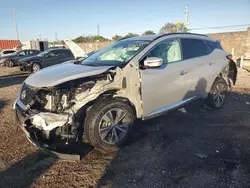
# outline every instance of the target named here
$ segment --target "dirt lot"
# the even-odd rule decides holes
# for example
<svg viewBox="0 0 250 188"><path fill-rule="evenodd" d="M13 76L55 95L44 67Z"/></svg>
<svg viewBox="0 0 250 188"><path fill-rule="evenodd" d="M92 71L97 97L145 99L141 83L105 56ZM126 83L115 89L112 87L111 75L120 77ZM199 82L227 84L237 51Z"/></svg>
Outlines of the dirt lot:
<svg viewBox="0 0 250 188"><path fill-rule="evenodd" d="M183 109L172 112L164 116L143 122L138 119L130 139L130 143L117 153L109 156L104 155L94 150L89 151L82 160L76 162L59 160L41 152L29 143L20 129L15 124L12 106L17 94L20 83L25 79L27 75L19 72L17 68L8 68L0 67L0 187L120 187L226 187L250 187L250 74L247 70L240 71L237 86L233 89L225 106L220 111L212 111L204 106L201 101L194 102Z"/></svg>

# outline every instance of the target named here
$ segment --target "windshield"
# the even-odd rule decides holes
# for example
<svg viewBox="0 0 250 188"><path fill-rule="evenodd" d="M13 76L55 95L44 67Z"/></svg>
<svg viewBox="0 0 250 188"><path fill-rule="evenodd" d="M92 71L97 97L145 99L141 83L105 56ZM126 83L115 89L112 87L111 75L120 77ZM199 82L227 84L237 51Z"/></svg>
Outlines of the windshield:
<svg viewBox="0 0 250 188"><path fill-rule="evenodd" d="M83 65L98 66L104 66L121 65L126 63L130 60L138 53L143 49L149 44L149 41L128 40L127 40L123 41L119 41L100 50L89 57L82 62Z"/></svg>
<svg viewBox="0 0 250 188"><path fill-rule="evenodd" d="M42 57L49 53L48 51L45 51L40 53L36 56L38 56Z"/></svg>

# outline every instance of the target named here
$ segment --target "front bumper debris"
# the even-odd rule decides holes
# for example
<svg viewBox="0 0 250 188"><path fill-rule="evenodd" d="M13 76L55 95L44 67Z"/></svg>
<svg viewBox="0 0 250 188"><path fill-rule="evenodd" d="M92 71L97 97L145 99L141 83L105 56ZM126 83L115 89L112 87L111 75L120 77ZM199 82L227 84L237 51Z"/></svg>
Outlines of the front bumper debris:
<svg viewBox="0 0 250 188"><path fill-rule="evenodd" d="M43 151L59 158L67 160L80 160L80 155L76 154L67 154L60 152L55 151L55 150L48 145L49 144L44 143L35 136L30 133L27 128L27 121L30 121L30 116L32 120L36 119L36 123L40 123L41 126L46 126L48 125L48 127L52 128L53 124L47 124L49 122L48 119L39 122L38 120L41 120L41 118L37 118L42 116L35 115L31 115L31 116L24 111L18 104L20 104L20 100L13 105L14 110L15 108L15 113L18 124L25 134L25 135L27 138L32 144L33 145L37 147ZM43 129L43 127L39 127L42 129Z"/></svg>
<svg viewBox="0 0 250 188"><path fill-rule="evenodd" d="M23 61L20 62L19 60L18 65L20 70L23 71L31 71L32 69L32 68L31 64L27 65L26 62L21 62Z"/></svg>

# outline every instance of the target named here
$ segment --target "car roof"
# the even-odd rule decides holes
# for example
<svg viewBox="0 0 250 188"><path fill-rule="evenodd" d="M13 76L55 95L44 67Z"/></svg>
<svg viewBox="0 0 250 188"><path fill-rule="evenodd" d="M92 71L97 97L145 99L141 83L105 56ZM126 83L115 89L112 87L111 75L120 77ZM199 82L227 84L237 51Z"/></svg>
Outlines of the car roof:
<svg viewBox="0 0 250 188"><path fill-rule="evenodd" d="M4 51L18 51L14 49L3 49L5 50L1 50Z"/></svg>
<svg viewBox="0 0 250 188"><path fill-rule="evenodd" d="M45 50L49 52L59 50L70 51L70 49L64 48L58 48L54 49L51 49Z"/></svg>
<svg viewBox="0 0 250 188"><path fill-rule="evenodd" d="M205 37L209 39L213 39L211 38L206 35L199 34L193 33L165 33L167 34L162 34L146 35L138 36L129 38L121 39L122 40L138 40L153 41L159 38L170 35L182 35L195 37L196 35L197 37L198 38L202 37L203 38Z"/></svg>

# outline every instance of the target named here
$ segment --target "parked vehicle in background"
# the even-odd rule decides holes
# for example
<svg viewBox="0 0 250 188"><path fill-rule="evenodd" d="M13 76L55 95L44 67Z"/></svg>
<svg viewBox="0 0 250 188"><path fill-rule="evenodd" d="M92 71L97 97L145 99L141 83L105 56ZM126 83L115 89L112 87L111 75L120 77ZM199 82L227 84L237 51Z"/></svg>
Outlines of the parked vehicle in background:
<svg viewBox="0 0 250 188"><path fill-rule="evenodd" d="M68 63L52 67L33 74L25 80L20 89L17 100L14 106L17 116L21 121L21 126L29 139L34 145L50 150L55 150L57 141L61 139L60 146L69 144L86 141L98 149L105 152L114 151L125 142L136 118L147 119L158 116L170 110L177 108L196 99L204 99L205 103L215 109L221 108L225 103L227 96L228 89L235 84L237 76L237 69L231 55L222 49L220 42L204 35L177 33L141 36L121 40L98 51L78 64Z"/></svg>
<svg viewBox="0 0 250 188"><path fill-rule="evenodd" d="M25 58L26 57L34 56L42 52L38 50L34 50L30 49L28 50L23 50L17 51L11 55L7 56L4 57L0 59L0 64L3 64L5 66L12 67L18 65L18 61L21 59Z"/></svg>
<svg viewBox="0 0 250 188"><path fill-rule="evenodd" d="M16 50L10 49L4 49L6 50L2 50L0 53L0 57L4 57L5 56L10 55L16 52Z"/></svg>
<svg viewBox="0 0 250 188"><path fill-rule="evenodd" d="M73 54L72 53L69 49L51 49L43 52L42 52L36 56L34 56L22 59L19 62L20 69L21 71L25 71L36 72L43 68L54 65L62 63L66 61L73 60L74 58Z"/></svg>

